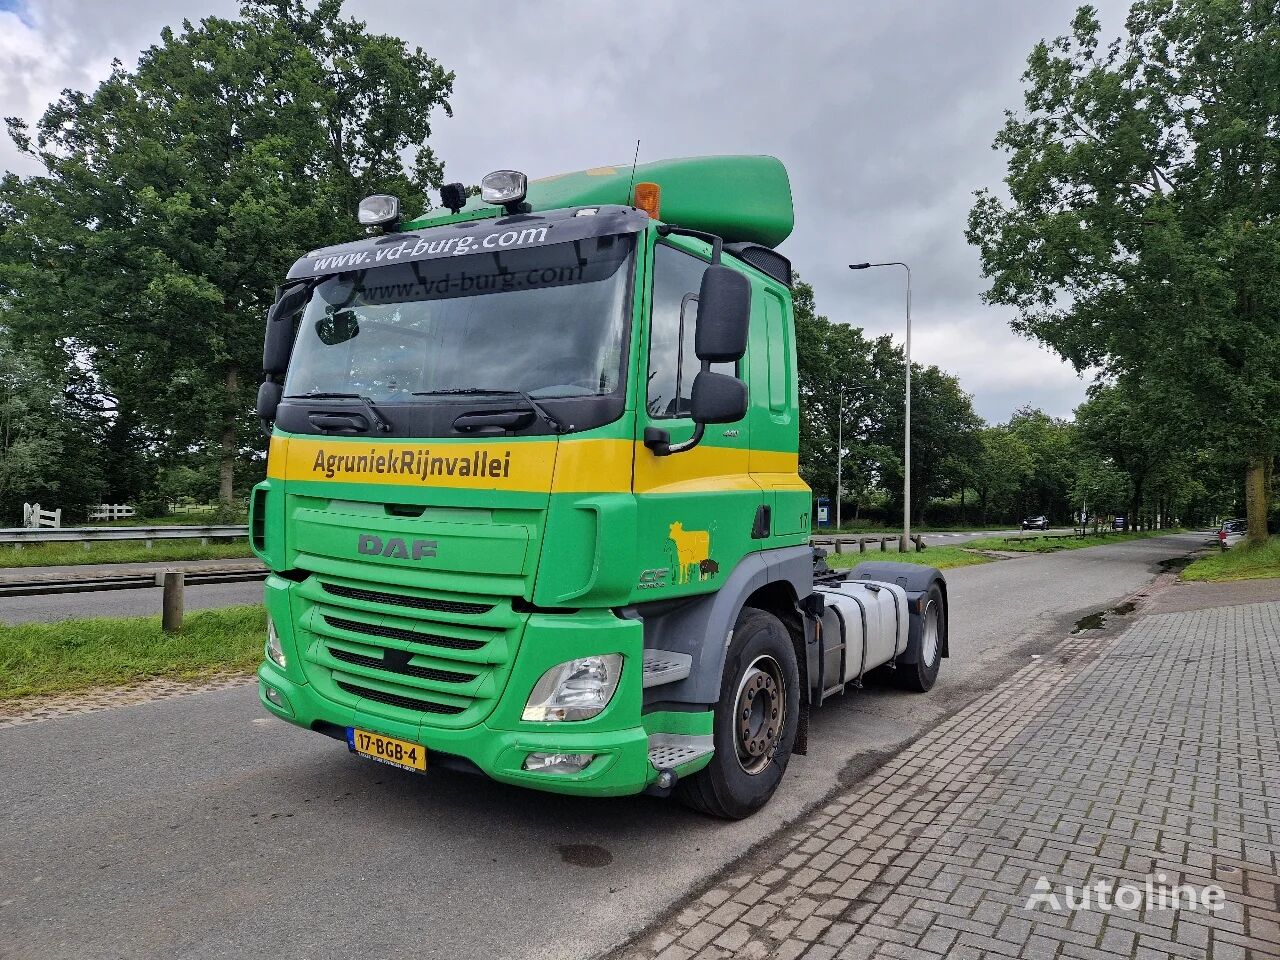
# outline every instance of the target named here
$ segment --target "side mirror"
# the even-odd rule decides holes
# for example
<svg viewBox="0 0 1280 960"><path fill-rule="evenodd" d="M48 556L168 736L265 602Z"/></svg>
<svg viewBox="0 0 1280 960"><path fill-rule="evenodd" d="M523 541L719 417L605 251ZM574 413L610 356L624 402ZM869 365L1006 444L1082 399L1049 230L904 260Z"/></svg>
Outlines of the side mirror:
<svg viewBox="0 0 1280 960"><path fill-rule="evenodd" d="M750 283L746 276L728 267L716 264L708 267L702 277L698 302L697 323L695 333L695 353L699 360L711 363L736 362L742 358L746 351L751 302Z"/></svg>
<svg viewBox="0 0 1280 960"><path fill-rule="evenodd" d="M705 371L699 373L693 382L691 394L691 418L698 424L732 423L739 421L746 415L748 403L746 383L736 377Z"/></svg>
<svg viewBox="0 0 1280 960"><path fill-rule="evenodd" d="M275 419L277 410L283 394L283 385L272 380L267 380L260 385L257 396L256 409L265 431L269 430L269 426Z"/></svg>
<svg viewBox="0 0 1280 960"><path fill-rule="evenodd" d="M307 302L312 291L309 284L301 284L286 291L268 312L263 357L263 371L269 375L281 375L286 372L294 338L292 318Z"/></svg>

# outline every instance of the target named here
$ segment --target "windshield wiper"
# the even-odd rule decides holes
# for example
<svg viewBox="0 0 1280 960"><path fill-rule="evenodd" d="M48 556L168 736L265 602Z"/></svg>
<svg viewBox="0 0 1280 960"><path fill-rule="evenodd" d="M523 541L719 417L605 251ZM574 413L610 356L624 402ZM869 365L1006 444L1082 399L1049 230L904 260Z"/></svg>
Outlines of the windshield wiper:
<svg viewBox="0 0 1280 960"><path fill-rule="evenodd" d="M290 395L284 399L309 399L314 400L337 399L355 399L362 403L368 412L373 423L380 432L388 432L392 431L392 425L380 412L373 400L366 396L351 392L328 392L318 391L304 394Z"/></svg>
<svg viewBox="0 0 1280 960"><path fill-rule="evenodd" d="M558 434L564 433L566 428L536 400L523 390L501 389L473 387L444 389L416 392L412 396L464 395L518 396L553 430Z"/></svg>

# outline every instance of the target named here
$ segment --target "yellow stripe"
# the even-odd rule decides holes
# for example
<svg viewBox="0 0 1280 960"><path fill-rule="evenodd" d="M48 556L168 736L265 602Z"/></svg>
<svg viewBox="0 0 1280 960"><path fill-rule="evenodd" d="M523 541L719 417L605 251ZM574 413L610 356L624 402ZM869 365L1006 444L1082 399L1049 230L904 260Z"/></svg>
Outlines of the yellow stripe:
<svg viewBox="0 0 1280 960"><path fill-rule="evenodd" d="M550 489L556 457L556 441L511 442L507 441L459 442L387 441L295 438L273 438L269 456L268 475L288 480L332 481L461 489L546 492Z"/></svg>
<svg viewBox="0 0 1280 960"><path fill-rule="evenodd" d="M707 446L667 457L655 457L642 443L622 439L561 440L558 458L555 440L519 441L384 441L274 436L271 440L267 476L285 480L332 481L465 489L564 493L627 492L633 489L638 493L716 492L761 489L750 468L767 467L771 486L787 479L803 488L797 474L797 454Z"/></svg>

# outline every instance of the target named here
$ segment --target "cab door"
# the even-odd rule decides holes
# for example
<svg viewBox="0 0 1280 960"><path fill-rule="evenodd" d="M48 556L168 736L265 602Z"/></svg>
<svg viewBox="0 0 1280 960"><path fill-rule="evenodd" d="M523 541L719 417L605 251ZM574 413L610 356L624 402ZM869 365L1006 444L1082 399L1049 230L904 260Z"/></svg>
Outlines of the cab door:
<svg viewBox="0 0 1280 960"><path fill-rule="evenodd" d="M751 383L755 389L751 405L753 443L750 458L750 472L770 500L772 514L769 546L797 545L806 541L810 532L811 490L798 474L799 418L798 378L792 317L793 311L788 291L780 284L767 281L753 296L752 327L749 348L752 354Z"/></svg>
<svg viewBox="0 0 1280 960"><path fill-rule="evenodd" d="M660 457L641 444L637 444L633 484L638 513L637 548L641 571L638 588L652 598L708 592L717 589L743 556L753 549L752 530L763 493L750 472L751 430L749 416L734 424L707 425L701 444L688 451ZM638 435L643 438L646 427L667 430L673 443L688 439L695 428L689 414L692 383L701 366L694 352L698 294L703 274L710 263L708 244L678 236L656 240L649 259L648 319L640 364ZM743 376L750 367L749 354L736 364L714 364L715 372Z"/></svg>

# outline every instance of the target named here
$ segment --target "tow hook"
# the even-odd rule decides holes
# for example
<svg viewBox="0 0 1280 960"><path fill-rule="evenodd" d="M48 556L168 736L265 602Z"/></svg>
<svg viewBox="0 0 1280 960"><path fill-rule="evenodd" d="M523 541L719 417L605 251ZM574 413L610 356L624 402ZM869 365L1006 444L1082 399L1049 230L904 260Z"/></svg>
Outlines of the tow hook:
<svg viewBox="0 0 1280 960"><path fill-rule="evenodd" d="M643 790L646 795L665 798L671 794L675 787L679 777L673 768L662 768L656 780Z"/></svg>

